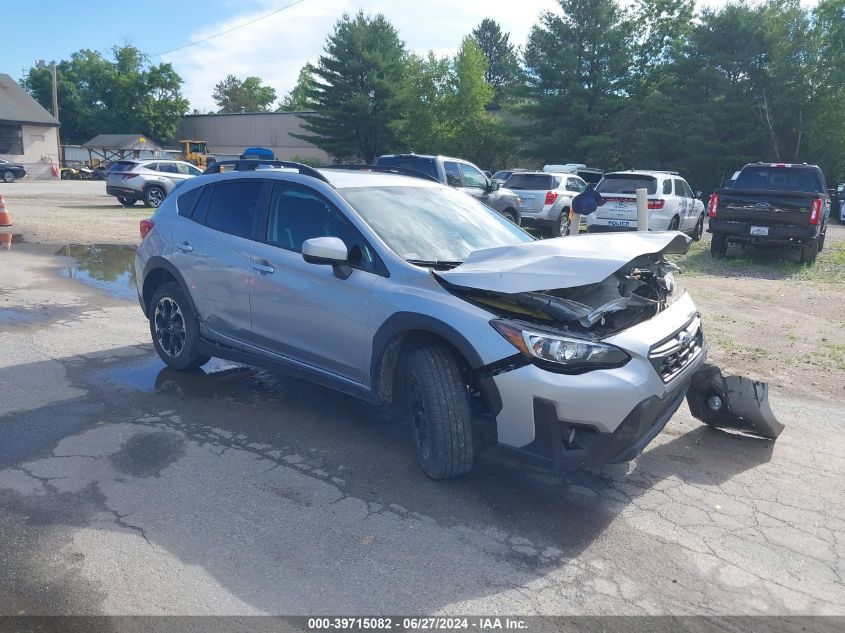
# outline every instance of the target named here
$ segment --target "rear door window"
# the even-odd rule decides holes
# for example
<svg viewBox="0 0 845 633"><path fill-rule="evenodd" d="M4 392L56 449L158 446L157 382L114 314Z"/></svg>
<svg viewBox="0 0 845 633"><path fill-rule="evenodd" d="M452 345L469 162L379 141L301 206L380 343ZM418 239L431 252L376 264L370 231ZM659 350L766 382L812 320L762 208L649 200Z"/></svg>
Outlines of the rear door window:
<svg viewBox="0 0 845 633"><path fill-rule="evenodd" d="M680 197L689 197L686 192L684 188L684 184L682 180L678 179L674 179L675 190L675 194Z"/></svg>
<svg viewBox="0 0 845 633"><path fill-rule="evenodd" d="M184 217L191 218L192 215L196 206L197 201L202 193L210 187L197 187L178 196L177 203L178 214Z"/></svg>
<svg viewBox="0 0 845 633"><path fill-rule="evenodd" d="M544 174L529 174L515 173L503 184L506 188L518 190L547 190L555 188L555 177Z"/></svg>
<svg viewBox="0 0 845 633"><path fill-rule="evenodd" d="M460 171L458 167L458 164L452 161L444 161L444 168L446 173L447 185L454 187L459 187L463 186L462 183Z"/></svg>
<svg viewBox="0 0 845 633"><path fill-rule="evenodd" d="M157 171L165 173L179 173L176 165L172 163L159 163Z"/></svg>
<svg viewBox="0 0 845 633"><path fill-rule="evenodd" d="M599 193L635 195L638 188L646 188L648 196L656 193L657 187L657 180L652 176L647 176L631 174L606 174L602 180L596 188Z"/></svg>
<svg viewBox="0 0 845 633"><path fill-rule="evenodd" d="M262 181L252 180L219 183L213 187L205 212L204 223L208 228L246 239L251 239L254 221L258 213L263 185Z"/></svg>

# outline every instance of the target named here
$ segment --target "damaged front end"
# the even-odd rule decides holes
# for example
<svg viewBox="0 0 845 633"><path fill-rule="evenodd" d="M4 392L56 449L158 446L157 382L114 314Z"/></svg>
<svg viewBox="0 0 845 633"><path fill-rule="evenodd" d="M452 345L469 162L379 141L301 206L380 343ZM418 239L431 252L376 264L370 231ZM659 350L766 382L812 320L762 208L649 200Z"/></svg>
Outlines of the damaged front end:
<svg viewBox="0 0 845 633"><path fill-rule="evenodd" d="M512 293L456 286L443 279L441 283L451 292L500 316L527 325L582 337L588 340L598 340L653 318L671 304L675 287L674 273L679 269L660 253L639 256L601 281L573 287Z"/></svg>
<svg viewBox="0 0 845 633"><path fill-rule="evenodd" d="M705 365L692 376L690 387L687 393L687 399L692 415L711 427L733 429L774 440L780 435L785 427L775 418L768 401L768 385L742 376L723 376L719 368L711 365Z"/></svg>

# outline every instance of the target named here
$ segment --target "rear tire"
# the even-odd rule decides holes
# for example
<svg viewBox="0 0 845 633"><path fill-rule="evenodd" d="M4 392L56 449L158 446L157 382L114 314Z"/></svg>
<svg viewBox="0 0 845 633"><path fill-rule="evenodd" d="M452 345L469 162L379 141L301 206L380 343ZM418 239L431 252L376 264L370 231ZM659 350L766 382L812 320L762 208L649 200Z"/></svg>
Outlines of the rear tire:
<svg viewBox="0 0 845 633"><path fill-rule="evenodd" d="M819 249L819 243L818 239L814 239L813 241L800 247L800 260L802 264L811 265L815 263Z"/></svg>
<svg viewBox="0 0 845 633"><path fill-rule="evenodd" d="M700 241L703 235L704 229L704 214L700 215L697 223L691 237L696 242Z"/></svg>
<svg viewBox="0 0 845 633"><path fill-rule="evenodd" d="M679 229L680 223L678 216L674 216L670 221L667 230L672 231L676 231Z"/></svg>
<svg viewBox="0 0 845 633"><path fill-rule="evenodd" d="M518 226L520 224L518 215L514 210L510 209L506 209L502 214L504 217L514 224Z"/></svg>
<svg viewBox="0 0 845 633"><path fill-rule="evenodd" d="M125 207L129 207L133 206L136 202L136 198L123 196L118 196L117 199L120 204Z"/></svg>
<svg viewBox="0 0 845 633"><path fill-rule="evenodd" d="M567 207L562 210L554 228L552 230L552 237L563 237L568 235L572 232L570 213L570 209Z"/></svg>
<svg viewBox="0 0 845 633"><path fill-rule="evenodd" d="M727 236L723 233L713 233L712 235L710 247L711 251L711 255L715 258L724 258L727 253Z"/></svg>
<svg viewBox="0 0 845 633"><path fill-rule="evenodd" d="M3 172L2 177L3 182L8 183L13 183L16 179L15 175L12 171L8 171L8 170Z"/></svg>
<svg viewBox="0 0 845 633"><path fill-rule="evenodd" d="M443 347L431 346L416 349L411 352L407 364L407 391L412 428L412 438L420 467L430 478L438 480L457 477L470 471L473 463L473 443L469 393L462 373L452 354Z"/></svg>
<svg viewBox="0 0 845 633"><path fill-rule="evenodd" d="M144 202L145 206L153 208L158 208L161 204L166 196L166 193L163 188L156 185L148 187L144 192Z"/></svg>
<svg viewBox="0 0 845 633"><path fill-rule="evenodd" d="M818 252L822 252L823 250L825 241L827 226L825 225L822 232L821 231L820 236L818 242Z"/></svg>
<svg viewBox="0 0 845 633"><path fill-rule="evenodd" d="M150 331L156 352L166 364L176 370L185 371L199 368L210 360L210 356L200 354L197 349L199 338L199 324L190 302L177 282L162 284L154 293L150 303L149 314Z"/></svg>

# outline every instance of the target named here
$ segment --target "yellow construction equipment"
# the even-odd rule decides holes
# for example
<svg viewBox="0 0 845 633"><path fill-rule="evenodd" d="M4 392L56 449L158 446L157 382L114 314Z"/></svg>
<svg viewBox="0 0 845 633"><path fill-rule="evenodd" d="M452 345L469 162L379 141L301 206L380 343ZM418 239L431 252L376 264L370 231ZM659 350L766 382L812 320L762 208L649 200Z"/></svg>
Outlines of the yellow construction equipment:
<svg viewBox="0 0 845 633"><path fill-rule="evenodd" d="M180 150L185 160L199 167L205 168L207 164L213 157L209 156L206 141L192 140L180 140L179 143Z"/></svg>

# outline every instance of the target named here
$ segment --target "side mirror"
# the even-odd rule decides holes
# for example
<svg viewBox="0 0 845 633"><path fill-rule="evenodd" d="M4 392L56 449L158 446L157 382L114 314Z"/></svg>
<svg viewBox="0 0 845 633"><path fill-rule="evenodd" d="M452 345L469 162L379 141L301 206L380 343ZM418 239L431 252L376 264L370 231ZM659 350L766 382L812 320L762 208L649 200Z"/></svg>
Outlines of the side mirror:
<svg viewBox="0 0 845 633"><path fill-rule="evenodd" d="M302 256L305 261L312 264L325 265L332 265L336 276L342 279L346 279L351 275L352 269L348 264L348 248L340 238L334 237L316 237L304 241L302 247Z"/></svg>
<svg viewBox="0 0 845 633"><path fill-rule="evenodd" d="M500 183L494 180L489 182L487 189L488 192L494 192L499 190L500 188Z"/></svg>
<svg viewBox="0 0 845 633"><path fill-rule="evenodd" d="M699 190L700 191L696 191L696 197L700 199L701 198L703 197L703 192Z"/></svg>

